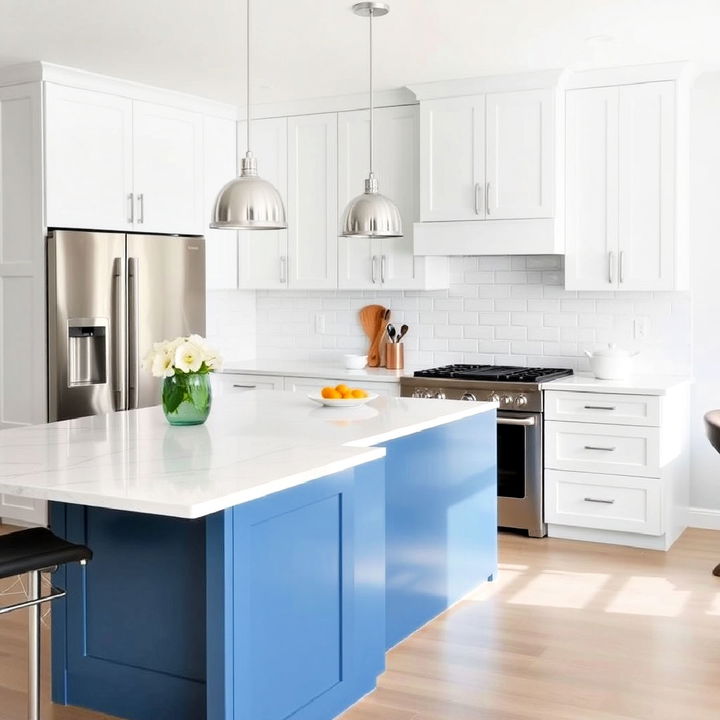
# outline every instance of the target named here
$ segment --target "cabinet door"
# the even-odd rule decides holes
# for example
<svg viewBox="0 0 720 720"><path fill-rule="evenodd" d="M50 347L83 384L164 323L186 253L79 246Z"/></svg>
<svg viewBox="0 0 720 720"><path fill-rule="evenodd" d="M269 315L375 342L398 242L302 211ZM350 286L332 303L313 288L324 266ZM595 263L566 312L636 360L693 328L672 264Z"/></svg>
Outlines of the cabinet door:
<svg viewBox="0 0 720 720"><path fill-rule="evenodd" d="M204 121L203 153L204 157L204 201L203 212L204 232L206 239L206 290L227 289L236 289L238 285L238 245L237 232L219 229L210 229L209 226L218 193L224 185L237 175L236 152L236 121L229 119L205 116Z"/></svg>
<svg viewBox="0 0 720 720"><path fill-rule="evenodd" d="M283 378L279 376L244 374L226 372L224 373L214 373L212 377L213 394L222 395L235 394L257 389L264 390L283 390Z"/></svg>
<svg viewBox="0 0 720 720"><path fill-rule="evenodd" d="M349 202L364 191L364 183L369 171L369 112L365 110L338 113L338 222L341 230L345 211ZM373 289L379 286L379 276L378 259L374 254L373 241L368 238L348 238L339 236L338 241L338 287L345 289ZM378 175L382 193L389 194L385 187L385 177Z"/></svg>
<svg viewBox="0 0 720 720"><path fill-rule="evenodd" d="M47 501L25 497L9 495L0 493L0 520L8 524L13 524L13 520L26 524L42 526L47 526Z"/></svg>
<svg viewBox="0 0 720 720"><path fill-rule="evenodd" d="M288 272L287 254L288 230L265 230L261 231L239 231L239 286L243 288L277 289L287 287ZM288 212L287 197L287 118L273 118L252 121L252 150L258 165L258 174L276 187L285 203L286 213ZM247 150L246 122L238 124L238 167Z"/></svg>
<svg viewBox="0 0 720 720"><path fill-rule="evenodd" d="M329 113L288 118L288 249L289 287L312 289L337 289L337 113Z"/></svg>
<svg viewBox="0 0 720 720"><path fill-rule="evenodd" d="M565 280L566 288L574 290L609 290L617 287L618 218L618 88L614 87L568 90L566 97L566 235Z"/></svg>
<svg viewBox="0 0 720 720"><path fill-rule="evenodd" d="M45 156L47 225L51 227L112 230L126 230L131 228L132 156L132 101L114 95L66 87L47 83L45 87Z"/></svg>
<svg viewBox="0 0 720 720"><path fill-rule="evenodd" d="M536 218L554 217L554 160L555 90L533 90L529 91L494 93L486 95L486 163L487 199L486 216L491 219Z"/></svg>
<svg viewBox="0 0 720 720"><path fill-rule="evenodd" d="M485 96L469 96L457 98L432 100L421 103L420 116L420 211L422 221L478 220L485 217L484 197L485 169Z"/></svg>
<svg viewBox="0 0 720 720"><path fill-rule="evenodd" d="M620 181L619 204L619 288L630 290L673 290L675 278L675 180L676 174L675 151L675 82L668 81L624 86L619 89L619 175Z"/></svg>
<svg viewBox="0 0 720 720"><path fill-rule="evenodd" d="M413 223L419 219L419 160L418 153L419 131L419 111L417 106L380 108L376 115L376 170L380 184L380 191L392 199L399 209L403 224L403 236L399 238L385 238L377 241L377 253L380 257L380 279L385 289L419 289L423 288L426 258L413 256Z"/></svg>
<svg viewBox="0 0 720 720"><path fill-rule="evenodd" d="M133 146L134 184L136 203L135 230L147 232L189 234L204 234L207 224L203 222L202 115L164 106L141 102L133 102Z"/></svg>

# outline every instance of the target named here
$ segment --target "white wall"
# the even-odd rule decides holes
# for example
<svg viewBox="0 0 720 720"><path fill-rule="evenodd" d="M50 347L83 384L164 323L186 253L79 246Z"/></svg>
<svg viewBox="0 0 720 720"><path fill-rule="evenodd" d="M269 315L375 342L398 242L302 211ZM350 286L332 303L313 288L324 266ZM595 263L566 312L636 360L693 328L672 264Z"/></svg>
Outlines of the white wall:
<svg viewBox="0 0 720 720"><path fill-rule="evenodd" d="M720 457L711 447L704 436L701 416L708 410L720 407L720 73L702 76L694 88L691 121L691 201L690 210L692 246L691 269L693 304L693 372L695 379L693 390L691 415L692 429L692 470L691 505L702 508L714 508L720 511ZM720 513L714 523L720 530Z"/></svg>
<svg viewBox="0 0 720 720"><path fill-rule="evenodd" d="M613 292L576 292L563 289L562 257L557 256L495 257L455 257L450 259L451 282L449 290L428 292L318 291L261 291L257 292L258 357L278 359L331 360L344 352L364 352L368 345L356 317L360 307L375 302L393 308L392 322L398 327L405 321L411 328L406 338L406 365L426 367L457 362L478 363L505 363L565 367L588 370L583 351L610 342L643 350L636 364L639 371L685 375L691 371L690 299L687 293ZM648 318L649 336L641 345L634 340L633 318ZM325 317L326 334L315 333L315 316L319 313Z"/></svg>

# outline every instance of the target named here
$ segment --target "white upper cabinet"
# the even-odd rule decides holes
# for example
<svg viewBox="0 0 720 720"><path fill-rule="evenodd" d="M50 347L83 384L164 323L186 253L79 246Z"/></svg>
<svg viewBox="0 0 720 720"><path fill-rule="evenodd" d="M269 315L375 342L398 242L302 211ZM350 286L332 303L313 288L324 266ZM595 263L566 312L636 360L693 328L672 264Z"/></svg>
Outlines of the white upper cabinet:
<svg viewBox="0 0 720 720"><path fill-rule="evenodd" d="M485 217L485 95L429 100L420 104L420 175L421 221L477 220Z"/></svg>
<svg viewBox="0 0 720 720"><path fill-rule="evenodd" d="M126 230L132 228L133 157L132 136L132 100L109 94L45 83L45 133L46 217L48 226L94 229Z"/></svg>
<svg viewBox="0 0 720 720"><path fill-rule="evenodd" d="M239 264L238 271L240 288L269 289L287 288L288 284L288 230L263 230L261 231L240 231L239 236ZM257 162L259 176L273 184L279 192L288 212L287 191L288 183L287 118L271 118L254 120L251 125L251 148ZM246 122L238 124L238 165L247 151Z"/></svg>
<svg viewBox="0 0 720 720"><path fill-rule="evenodd" d="M138 101L112 94L45 83L46 207L47 226L123 231L128 230L164 233L202 234L205 230L203 219L203 135L202 114L162 105Z"/></svg>
<svg viewBox="0 0 720 720"><path fill-rule="evenodd" d="M426 289L447 287L447 260L413 256L413 223L418 219L419 207L418 179L419 175L418 162L419 115L418 106L400 106L376 109L375 114L375 152L374 167L379 183L379 191L390 198L397 206L402 217L403 237L378 239L350 238L340 237L338 241L338 284L340 288L365 289ZM338 199L339 222L348 203L364 190L364 182L369 170L369 115L367 110L339 113L338 120Z"/></svg>
<svg viewBox="0 0 720 720"><path fill-rule="evenodd" d="M204 174L203 181L203 212L204 234L206 238L206 286L207 290L236 289L238 285L238 243L237 232L226 230L209 228L216 199L220 189L237 175L236 144L236 123L233 119L206 116L203 121Z"/></svg>
<svg viewBox="0 0 720 720"><path fill-rule="evenodd" d="M450 221L549 218L555 215L554 169L555 137L555 89L542 89L492 93L459 97L433 99L421 102L420 175L421 221Z"/></svg>
<svg viewBox="0 0 720 720"><path fill-rule="evenodd" d="M678 176L677 85L676 81L659 81L626 85L568 90L566 102L567 125L566 148L566 284L567 289L594 290L678 290L683 284L678 221L678 199L682 191L682 183Z"/></svg>
<svg viewBox="0 0 720 720"><path fill-rule="evenodd" d="M287 203L288 223L288 284L289 288L328 289L337 288L337 113L332 113L319 114L288 118L288 199Z"/></svg>
<svg viewBox="0 0 720 720"><path fill-rule="evenodd" d="M148 232L190 234L204 234L207 225L203 221L202 115L166 106L142 102L133 102L133 171L136 207L135 222L136 228Z"/></svg>
<svg viewBox="0 0 720 720"><path fill-rule="evenodd" d="M551 90L530 90L513 92L491 93L486 96L486 193L485 216L491 219L538 218L553 217L555 208L554 177L554 110L555 92Z"/></svg>

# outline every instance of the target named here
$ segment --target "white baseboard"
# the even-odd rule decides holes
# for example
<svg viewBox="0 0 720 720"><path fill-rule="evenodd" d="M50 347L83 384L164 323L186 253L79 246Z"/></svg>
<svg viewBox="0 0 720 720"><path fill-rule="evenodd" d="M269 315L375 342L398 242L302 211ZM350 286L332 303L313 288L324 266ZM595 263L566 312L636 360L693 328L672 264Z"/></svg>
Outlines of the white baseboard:
<svg viewBox="0 0 720 720"><path fill-rule="evenodd" d="M716 509L706 508L690 507L688 514L688 527L716 530L720 530L720 510Z"/></svg>

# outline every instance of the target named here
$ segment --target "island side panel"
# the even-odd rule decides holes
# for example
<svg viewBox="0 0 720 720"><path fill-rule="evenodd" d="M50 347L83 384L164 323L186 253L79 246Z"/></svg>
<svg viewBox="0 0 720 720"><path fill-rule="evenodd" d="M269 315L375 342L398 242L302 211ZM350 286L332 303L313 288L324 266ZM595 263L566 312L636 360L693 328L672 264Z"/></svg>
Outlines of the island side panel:
<svg viewBox="0 0 720 720"><path fill-rule="evenodd" d="M497 456L496 413L492 411L476 415L386 443L386 648L391 648L456 602L495 573L497 568Z"/></svg>
<svg viewBox="0 0 720 720"><path fill-rule="evenodd" d="M384 463L379 460L244 504L207 518L208 580L208 720L314 720L334 717L374 688L377 676L384 670Z"/></svg>
<svg viewBox="0 0 720 720"><path fill-rule="evenodd" d="M89 545L95 556L85 569L76 564L66 567L64 583L69 595L53 611L53 699L57 702L89 708L130 720L196 720L205 716L206 701L205 682L205 522L79 506L53 503L51 510L52 528L68 539Z"/></svg>

